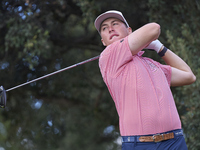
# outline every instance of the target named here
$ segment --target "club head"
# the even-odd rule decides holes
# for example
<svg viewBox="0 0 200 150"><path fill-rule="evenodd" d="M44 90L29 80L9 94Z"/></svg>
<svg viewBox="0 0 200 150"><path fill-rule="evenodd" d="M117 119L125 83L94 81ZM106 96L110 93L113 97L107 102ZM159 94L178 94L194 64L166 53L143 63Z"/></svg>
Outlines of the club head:
<svg viewBox="0 0 200 150"><path fill-rule="evenodd" d="M0 86L0 106L1 108L5 108L6 107L6 103L7 99L6 96L6 92L4 88L2 87L4 86Z"/></svg>

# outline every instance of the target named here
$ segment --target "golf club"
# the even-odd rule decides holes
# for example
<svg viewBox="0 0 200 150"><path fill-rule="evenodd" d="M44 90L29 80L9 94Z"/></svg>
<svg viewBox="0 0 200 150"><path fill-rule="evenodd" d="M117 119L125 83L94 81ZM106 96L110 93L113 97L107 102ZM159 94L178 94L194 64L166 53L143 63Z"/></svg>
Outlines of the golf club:
<svg viewBox="0 0 200 150"><path fill-rule="evenodd" d="M75 67L89 62L95 60L99 58L99 56L96 56L94 57L81 62L75 64L59 70L46 75L40 77L35 79L28 82L26 82L22 84L16 86L9 89L5 90L3 86L0 86L0 106L1 108L5 108L6 106L7 99L6 96L6 92L16 89L23 86L34 82L45 78L53 75L64 71Z"/></svg>

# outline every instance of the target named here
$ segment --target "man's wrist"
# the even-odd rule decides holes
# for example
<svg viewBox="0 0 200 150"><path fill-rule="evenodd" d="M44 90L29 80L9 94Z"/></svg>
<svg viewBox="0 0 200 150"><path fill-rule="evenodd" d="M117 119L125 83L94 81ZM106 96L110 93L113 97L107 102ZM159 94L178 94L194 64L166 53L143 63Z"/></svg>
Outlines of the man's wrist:
<svg viewBox="0 0 200 150"><path fill-rule="evenodd" d="M164 49L164 45L162 45L162 46L158 52L159 53Z"/></svg>
<svg viewBox="0 0 200 150"><path fill-rule="evenodd" d="M162 47L158 53L159 56L162 57L163 57L168 49L164 46L162 46Z"/></svg>

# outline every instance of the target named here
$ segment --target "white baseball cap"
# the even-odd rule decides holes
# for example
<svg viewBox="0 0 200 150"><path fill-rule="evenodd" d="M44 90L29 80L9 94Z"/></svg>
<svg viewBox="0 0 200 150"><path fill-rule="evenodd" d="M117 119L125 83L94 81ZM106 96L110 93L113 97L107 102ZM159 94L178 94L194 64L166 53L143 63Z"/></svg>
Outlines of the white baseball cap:
<svg viewBox="0 0 200 150"><path fill-rule="evenodd" d="M112 11L108 11L102 14L97 17L94 24L95 24L95 27L100 34L100 28L103 21L109 18L116 18L120 20L125 23L128 28L129 26L126 20L121 12L114 10L110 10Z"/></svg>

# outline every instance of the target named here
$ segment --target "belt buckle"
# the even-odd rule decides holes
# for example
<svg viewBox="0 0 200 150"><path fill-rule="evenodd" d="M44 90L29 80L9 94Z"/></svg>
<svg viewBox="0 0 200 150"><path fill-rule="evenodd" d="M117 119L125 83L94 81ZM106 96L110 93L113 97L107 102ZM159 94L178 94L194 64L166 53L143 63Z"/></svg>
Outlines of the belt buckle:
<svg viewBox="0 0 200 150"><path fill-rule="evenodd" d="M164 140L164 135L162 134L156 134L152 136L153 138L153 142L159 142ZM162 136L162 139L160 140L156 140L156 136Z"/></svg>

